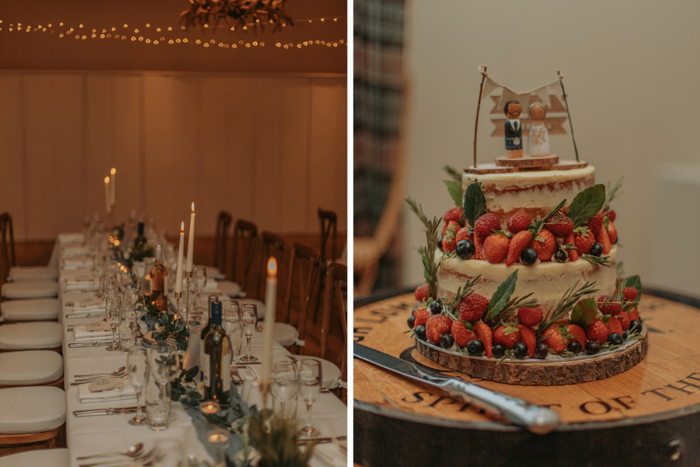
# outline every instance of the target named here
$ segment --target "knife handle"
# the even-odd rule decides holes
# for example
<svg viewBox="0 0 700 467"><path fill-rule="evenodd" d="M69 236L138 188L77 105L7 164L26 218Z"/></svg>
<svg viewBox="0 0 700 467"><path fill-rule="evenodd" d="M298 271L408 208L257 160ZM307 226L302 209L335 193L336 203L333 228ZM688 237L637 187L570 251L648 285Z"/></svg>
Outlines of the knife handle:
<svg viewBox="0 0 700 467"><path fill-rule="evenodd" d="M451 379L437 384L452 396L472 403L491 412L503 416L515 424L524 427L535 434L545 434L550 432L558 426L560 417L554 410L532 404L522 399L483 388L475 384L468 383L462 380Z"/></svg>

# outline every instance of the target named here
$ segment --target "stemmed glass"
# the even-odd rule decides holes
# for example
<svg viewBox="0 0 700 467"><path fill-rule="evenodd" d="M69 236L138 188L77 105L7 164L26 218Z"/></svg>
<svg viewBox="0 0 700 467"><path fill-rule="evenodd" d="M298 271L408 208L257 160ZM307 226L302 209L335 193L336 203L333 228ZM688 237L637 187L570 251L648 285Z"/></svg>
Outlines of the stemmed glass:
<svg viewBox="0 0 700 467"><path fill-rule="evenodd" d="M282 421L286 419L294 419L296 415L296 399L299 392L299 374L297 366L295 362L287 361L275 362L272 374L272 381L271 392L275 400L274 411L276 416ZM290 403L288 408L287 403Z"/></svg>
<svg viewBox="0 0 700 467"><path fill-rule="evenodd" d="M243 331L247 344L247 351L246 355L240 358L240 361L249 362L255 362L259 359L251 355L251 340L254 334L258 319L257 312L257 308L252 304L244 304L241 313L241 318L243 322Z"/></svg>
<svg viewBox="0 0 700 467"><path fill-rule="evenodd" d="M137 395L137 412L134 418L128 421L130 425L141 425L146 423L147 419L142 410L141 395L147 379L148 366L147 349L140 347L135 347L128 352L127 357L127 373L129 380Z"/></svg>
<svg viewBox="0 0 700 467"><path fill-rule="evenodd" d="M232 356L231 363L231 373L233 374L237 373L237 361L240 356L243 338L243 329L241 321L241 313L239 303L236 301L226 301L224 304L224 314L222 324L224 330L229 338L231 345Z"/></svg>
<svg viewBox="0 0 700 467"><path fill-rule="evenodd" d="M299 432L301 436L312 437L318 435L318 431L312 425L312 405L320 396L322 377L322 371L320 362L316 359L306 358L300 361L300 391L303 399L306 403L307 409L306 424Z"/></svg>
<svg viewBox="0 0 700 467"><path fill-rule="evenodd" d="M121 297L117 295L108 295L106 298L106 316L108 323L109 323L113 333L113 338L112 345L105 349L109 351L115 351L120 349L117 338L117 330L121 321Z"/></svg>
<svg viewBox="0 0 700 467"><path fill-rule="evenodd" d="M205 266L195 266L193 270L193 277L196 287L197 298L198 300L207 283L207 275Z"/></svg>

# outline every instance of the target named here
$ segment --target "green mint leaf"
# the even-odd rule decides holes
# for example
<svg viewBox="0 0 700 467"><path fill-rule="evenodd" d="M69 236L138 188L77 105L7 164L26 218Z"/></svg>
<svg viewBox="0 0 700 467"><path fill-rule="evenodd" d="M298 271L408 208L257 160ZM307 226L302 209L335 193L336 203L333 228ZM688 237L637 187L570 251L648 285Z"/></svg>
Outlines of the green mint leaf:
<svg viewBox="0 0 700 467"><path fill-rule="evenodd" d="M638 275L634 275L626 278L624 281L622 288L629 287L634 287L637 291L638 292L639 296L641 296L642 290L642 286L640 277Z"/></svg>
<svg viewBox="0 0 700 467"><path fill-rule="evenodd" d="M510 300L511 296L514 292L517 280L517 276L518 270L515 270L506 280L501 283L491 298L486 313L487 319L495 319L504 309Z"/></svg>
<svg viewBox="0 0 700 467"><path fill-rule="evenodd" d="M456 206L461 206L462 200L462 185L461 181L449 180L443 180L443 181L447 187L448 191Z"/></svg>
<svg viewBox="0 0 700 467"><path fill-rule="evenodd" d="M473 228L477 219L486 212L486 202L481 183L475 181L470 183L465 191L463 201L463 207L464 213L469 223L469 226Z"/></svg>
<svg viewBox="0 0 700 467"><path fill-rule="evenodd" d="M605 185L599 184L587 188L579 193L572 202L567 215L573 220L575 226L577 227L585 224L600 211L605 201Z"/></svg>
<svg viewBox="0 0 700 467"><path fill-rule="evenodd" d="M587 298L579 301L574 307L571 317L571 323L578 325L584 329L588 326L592 324L596 317L597 313L597 304L594 298Z"/></svg>

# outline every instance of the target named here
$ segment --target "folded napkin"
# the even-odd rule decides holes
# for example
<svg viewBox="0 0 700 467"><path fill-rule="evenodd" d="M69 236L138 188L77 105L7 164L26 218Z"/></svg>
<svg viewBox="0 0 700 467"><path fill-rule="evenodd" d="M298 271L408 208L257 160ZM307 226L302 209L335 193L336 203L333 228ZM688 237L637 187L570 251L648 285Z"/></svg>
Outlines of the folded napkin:
<svg viewBox="0 0 700 467"><path fill-rule="evenodd" d="M342 452L342 450L334 443L329 443L327 444L320 444L315 447L311 460L309 464L311 466L335 467L346 466L347 464L347 454ZM339 442L341 443L345 443L346 446L348 442Z"/></svg>
<svg viewBox="0 0 700 467"><path fill-rule="evenodd" d="M90 275L85 275L83 276L78 276L71 278L67 278L64 282L63 291L78 290L91 290L98 289L100 285L98 281L94 276Z"/></svg>
<svg viewBox="0 0 700 467"><path fill-rule="evenodd" d="M71 233L60 233L58 236L58 240L61 245L67 244L71 244L80 243L84 242L85 238L84 234L79 232L75 232Z"/></svg>
<svg viewBox="0 0 700 467"><path fill-rule="evenodd" d="M64 246L61 251L61 256L65 258L69 257L86 256L90 254L89 248L84 246Z"/></svg>
<svg viewBox="0 0 700 467"><path fill-rule="evenodd" d="M74 257L64 258L62 262L62 268L66 270L86 269L94 267L94 259L89 256L84 256L82 255Z"/></svg>
<svg viewBox="0 0 700 467"><path fill-rule="evenodd" d="M204 292L216 292L218 289L218 285L217 281L210 278L211 279L208 279L206 284L204 288L201 290Z"/></svg>
<svg viewBox="0 0 700 467"><path fill-rule="evenodd" d="M79 385L79 399L81 403L94 403L112 401L117 401L136 400L136 393L130 384L127 378L123 378L123 389L116 388L111 390L105 391L91 392L90 387L92 383Z"/></svg>
<svg viewBox="0 0 700 467"><path fill-rule="evenodd" d="M74 329L75 342L108 342L112 340L113 336L111 329L107 323L101 320L100 322L90 325L90 327L104 323L103 329L91 330L86 326L76 326Z"/></svg>
<svg viewBox="0 0 700 467"><path fill-rule="evenodd" d="M73 310L75 313L79 313L95 311L105 311L106 309L105 301L106 300L94 297L76 300L73 305Z"/></svg>

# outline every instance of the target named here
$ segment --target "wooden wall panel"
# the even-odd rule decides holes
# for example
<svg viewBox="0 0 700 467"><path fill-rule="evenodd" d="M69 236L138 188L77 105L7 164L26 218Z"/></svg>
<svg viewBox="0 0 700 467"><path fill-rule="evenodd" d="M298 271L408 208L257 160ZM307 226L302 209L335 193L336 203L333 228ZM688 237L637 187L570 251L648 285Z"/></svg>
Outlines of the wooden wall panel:
<svg viewBox="0 0 700 467"><path fill-rule="evenodd" d="M19 238L24 238L26 234L25 199L25 177L23 151L22 124L21 79L20 75L0 75L0 194L0 212L9 212L13 217L14 235Z"/></svg>
<svg viewBox="0 0 700 467"><path fill-rule="evenodd" d="M336 210L341 218L340 231L345 232L346 148L345 79L334 78L118 73L7 73L0 75L2 107L0 113L3 171L0 181L0 203L14 215L18 240L52 239L60 231L81 229L84 216L97 212L105 218L103 180L112 166L117 168L117 203L108 224L124 221L132 209L154 219L159 227L174 237L181 221L189 219L189 203L196 201L198 216L198 235L213 236L217 212L227 209L235 218L253 221L262 229L293 235L318 232L317 207Z"/></svg>

